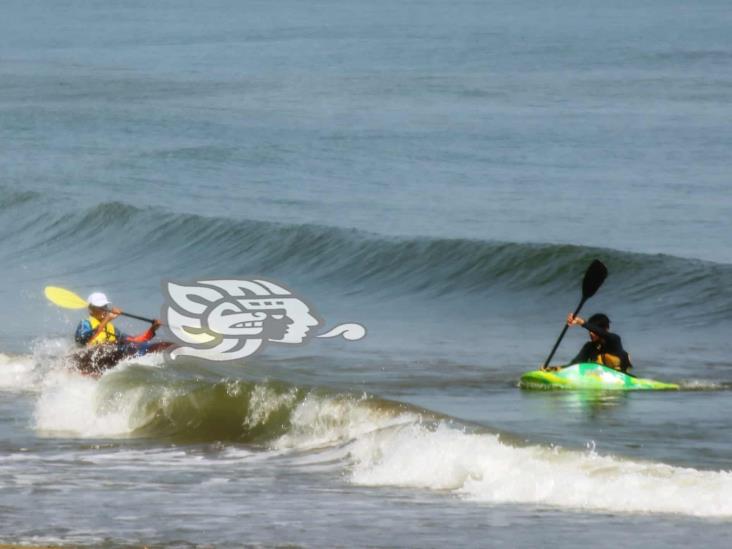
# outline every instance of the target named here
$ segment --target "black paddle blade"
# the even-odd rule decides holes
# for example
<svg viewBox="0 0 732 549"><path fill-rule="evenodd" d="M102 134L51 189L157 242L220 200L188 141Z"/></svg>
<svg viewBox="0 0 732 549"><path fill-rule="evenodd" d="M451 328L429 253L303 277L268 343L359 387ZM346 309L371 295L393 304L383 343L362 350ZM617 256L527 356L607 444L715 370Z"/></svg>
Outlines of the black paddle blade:
<svg viewBox="0 0 732 549"><path fill-rule="evenodd" d="M582 290L583 299L587 299L593 296L598 290L608 275L607 267L599 260L595 259L588 268L583 279Z"/></svg>

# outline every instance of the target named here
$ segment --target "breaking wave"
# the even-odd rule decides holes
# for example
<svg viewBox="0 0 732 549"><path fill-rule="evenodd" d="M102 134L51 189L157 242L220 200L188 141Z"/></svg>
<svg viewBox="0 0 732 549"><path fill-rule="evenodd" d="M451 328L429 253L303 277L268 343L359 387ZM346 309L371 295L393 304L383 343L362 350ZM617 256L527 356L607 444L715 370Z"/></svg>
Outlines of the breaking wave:
<svg viewBox="0 0 732 549"><path fill-rule="evenodd" d="M367 396L303 387L275 381L209 380L200 372L175 378L164 368L144 367L131 363L96 380L62 370L47 375L36 406L35 427L40 434L86 437L150 437L183 443L202 442L243 443L264 452L289 453L310 463L320 460L324 467L343 472L354 485L399 487L441 491L466 500L499 504L525 504L589 511L671 513L704 517L732 517L732 472L698 470L659 463L599 455L592 451L571 450L539 445L516 445L501 435L408 405Z"/></svg>

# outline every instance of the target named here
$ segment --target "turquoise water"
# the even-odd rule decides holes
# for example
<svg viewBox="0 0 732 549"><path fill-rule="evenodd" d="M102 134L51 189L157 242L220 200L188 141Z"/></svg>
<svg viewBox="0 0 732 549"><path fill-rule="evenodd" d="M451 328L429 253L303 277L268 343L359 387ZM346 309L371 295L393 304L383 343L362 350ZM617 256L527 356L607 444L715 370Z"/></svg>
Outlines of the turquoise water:
<svg viewBox="0 0 732 549"><path fill-rule="evenodd" d="M732 199L729 192L732 98L731 10L726 2L456 2L126 2L6 2L0 24L0 378L0 541L81 544L384 546L504 545L509 546L646 544L651 546L722 545L731 532L732 348ZM120 307L145 316L160 314L160 280L255 275L278 279L308 298L330 325L355 320L368 326L367 339L353 343L324 340L296 349L274 348L242 364L131 362L95 381L67 371L63 360L79 315L46 304L42 290L49 283L85 294L102 288ZM682 392L609 395L520 392L517 378L542 362L579 296L580 275L596 256L606 263L611 275L585 310L609 313L641 376L681 383ZM587 335L572 329L556 356L569 361ZM143 327L119 321L127 332Z"/></svg>

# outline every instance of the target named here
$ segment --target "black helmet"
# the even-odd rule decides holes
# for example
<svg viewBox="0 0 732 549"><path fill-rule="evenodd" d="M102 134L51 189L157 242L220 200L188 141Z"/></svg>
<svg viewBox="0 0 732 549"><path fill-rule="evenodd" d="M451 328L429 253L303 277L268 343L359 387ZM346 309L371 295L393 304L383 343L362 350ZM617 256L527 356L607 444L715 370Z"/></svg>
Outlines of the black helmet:
<svg viewBox="0 0 732 549"><path fill-rule="evenodd" d="M610 320L608 316L602 313L596 313L587 319L587 323L596 326L605 330L609 330Z"/></svg>

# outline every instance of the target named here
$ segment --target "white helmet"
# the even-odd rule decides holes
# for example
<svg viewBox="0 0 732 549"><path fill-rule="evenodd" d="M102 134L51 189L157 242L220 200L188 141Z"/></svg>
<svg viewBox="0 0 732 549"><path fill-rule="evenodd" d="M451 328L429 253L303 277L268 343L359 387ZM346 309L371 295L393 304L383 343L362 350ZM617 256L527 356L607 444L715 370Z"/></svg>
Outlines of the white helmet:
<svg viewBox="0 0 732 549"><path fill-rule="evenodd" d="M89 305L100 308L104 308L111 303L105 294L101 292L95 292L89 295L88 300Z"/></svg>

